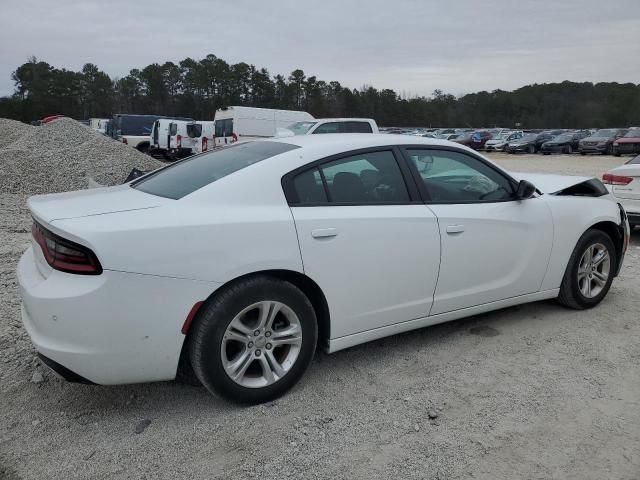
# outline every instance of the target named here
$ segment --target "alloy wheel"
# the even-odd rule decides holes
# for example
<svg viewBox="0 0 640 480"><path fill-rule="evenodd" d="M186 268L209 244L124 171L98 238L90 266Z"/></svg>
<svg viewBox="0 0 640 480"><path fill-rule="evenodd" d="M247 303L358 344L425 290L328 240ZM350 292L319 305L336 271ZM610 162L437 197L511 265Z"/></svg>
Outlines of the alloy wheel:
<svg viewBox="0 0 640 480"><path fill-rule="evenodd" d="M228 376L236 383L248 388L261 388L275 383L289 372L297 360L302 344L302 329L299 318L291 308L281 302L271 301L261 301L248 306L235 316L227 327L222 342L221 354L223 367Z"/></svg>
<svg viewBox="0 0 640 480"><path fill-rule="evenodd" d="M608 250L602 243L597 243L588 247L583 254L580 260L577 274L578 282L578 286L583 296L587 298L593 298L598 296L606 286L611 270L611 258Z"/></svg>

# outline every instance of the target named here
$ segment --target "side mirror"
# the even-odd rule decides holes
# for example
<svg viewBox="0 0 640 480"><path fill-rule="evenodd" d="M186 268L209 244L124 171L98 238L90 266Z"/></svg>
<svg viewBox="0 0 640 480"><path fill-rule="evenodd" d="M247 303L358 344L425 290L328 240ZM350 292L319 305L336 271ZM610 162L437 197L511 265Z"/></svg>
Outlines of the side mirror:
<svg viewBox="0 0 640 480"><path fill-rule="evenodd" d="M536 191L536 187L530 182L526 180L521 180L518 185L515 195L517 200L523 200L528 199L532 197Z"/></svg>

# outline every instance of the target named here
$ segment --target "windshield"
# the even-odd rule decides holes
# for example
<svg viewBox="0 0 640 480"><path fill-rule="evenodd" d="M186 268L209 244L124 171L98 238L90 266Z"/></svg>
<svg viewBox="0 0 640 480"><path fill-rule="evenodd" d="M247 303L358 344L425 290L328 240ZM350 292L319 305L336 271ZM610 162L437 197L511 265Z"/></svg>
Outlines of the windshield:
<svg viewBox="0 0 640 480"><path fill-rule="evenodd" d="M565 141L569 141L572 140L573 136L573 134L562 134L552 139L555 141L561 142Z"/></svg>
<svg viewBox="0 0 640 480"><path fill-rule="evenodd" d="M632 129L624 135L624 137L629 138L639 138L640 136L640 129Z"/></svg>
<svg viewBox="0 0 640 480"><path fill-rule="evenodd" d="M527 134L525 135L519 139L515 140L517 142L526 142L537 138L538 136L538 134Z"/></svg>
<svg viewBox="0 0 640 480"><path fill-rule="evenodd" d="M294 135L304 135L318 122L297 122L290 125L286 128L294 133Z"/></svg>
<svg viewBox="0 0 640 480"><path fill-rule="evenodd" d="M591 136L596 137L607 138L615 136L615 135L617 131L616 129L602 129L597 131Z"/></svg>
<svg viewBox="0 0 640 480"><path fill-rule="evenodd" d="M232 146L221 148L208 153L193 156L156 171L131 184L134 188L150 194L173 199L179 199L207 185L235 172L265 159L281 154L299 147L287 143L263 141L236 144Z"/></svg>

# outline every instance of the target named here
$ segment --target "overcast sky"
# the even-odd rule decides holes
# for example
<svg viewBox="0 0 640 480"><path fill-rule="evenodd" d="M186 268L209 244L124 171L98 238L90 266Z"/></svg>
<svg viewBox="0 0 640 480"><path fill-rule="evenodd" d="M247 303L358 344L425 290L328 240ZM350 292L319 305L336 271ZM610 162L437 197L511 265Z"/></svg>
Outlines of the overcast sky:
<svg viewBox="0 0 640 480"><path fill-rule="evenodd" d="M231 63L243 61L268 69L271 74L289 74L294 68L302 68L306 74L356 88L365 84L413 95L428 95L437 88L456 95L480 90L513 89L527 84L560 81L611 81L640 83L640 0L396 0L250 1L158 0L151 2L116 0L2 0L0 22L0 96L14 92L10 74L31 55L58 67L77 70L90 61L112 76L124 76L131 69L169 60L177 62L187 57L200 59L210 52Z"/></svg>

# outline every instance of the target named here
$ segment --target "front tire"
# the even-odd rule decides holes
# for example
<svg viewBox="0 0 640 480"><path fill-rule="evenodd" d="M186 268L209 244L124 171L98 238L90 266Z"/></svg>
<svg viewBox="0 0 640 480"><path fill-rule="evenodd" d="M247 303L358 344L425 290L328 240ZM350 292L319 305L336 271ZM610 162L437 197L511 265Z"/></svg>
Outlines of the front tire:
<svg viewBox="0 0 640 480"><path fill-rule="evenodd" d="M310 364L314 354L317 340L317 322L315 312L308 298L294 285L286 281L265 276L244 279L216 294L203 305L189 335L189 351L191 364L198 379L210 392L240 403L255 404L269 401L281 396L299 380Z"/></svg>
<svg viewBox="0 0 640 480"><path fill-rule="evenodd" d="M615 247L611 238L601 230L591 229L586 231L578 241L570 258L560 289L558 301L566 307L581 310L591 308L599 304L606 295L612 283L617 262Z"/></svg>

